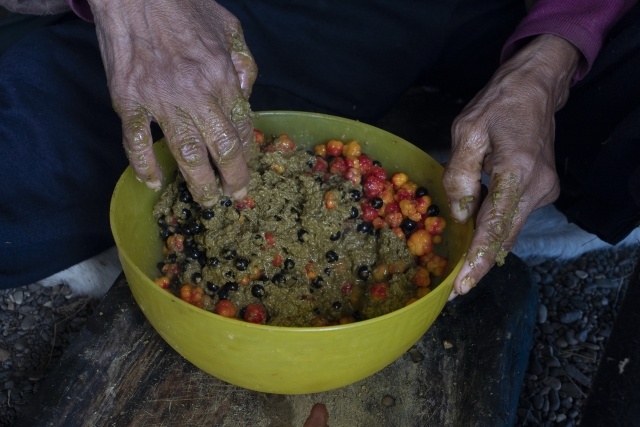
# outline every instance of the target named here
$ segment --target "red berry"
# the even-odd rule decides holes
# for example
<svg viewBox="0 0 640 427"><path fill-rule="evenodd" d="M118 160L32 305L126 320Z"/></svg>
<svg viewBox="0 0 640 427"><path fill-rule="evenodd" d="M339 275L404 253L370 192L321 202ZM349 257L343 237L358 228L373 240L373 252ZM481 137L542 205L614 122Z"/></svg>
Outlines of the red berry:
<svg viewBox="0 0 640 427"><path fill-rule="evenodd" d="M383 283L377 283L379 284L375 284L370 288L370 292L373 298L374 299L378 301L382 301L386 299L387 297L387 288L388 288L387 284Z"/></svg>
<svg viewBox="0 0 640 427"><path fill-rule="evenodd" d="M329 171L334 174L344 174L348 169L347 165L345 163L344 159L341 157L336 157L330 162L329 167Z"/></svg>
<svg viewBox="0 0 640 427"><path fill-rule="evenodd" d="M372 198L376 197L381 194L384 189L385 185L385 180L378 177L374 175L369 175L365 177L363 186L365 194L368 198Z"/></svg>
<svg viewBox="0 0 640 427"><path fill-rule="evenodd" d="M324 159L320 157L316 157L316 163L312 169L313 171L320 172L326 172L328 169L328 163Z"/></svg>
<svg viewBox="0 0 640 427"><path fill-rule="evenodd" d="M251 323L260 324L264 324L266 321L266 310L261 304L257 303L253 303L246 306L246 308L244 316L244 320Z"/></svg>
<svg viewBox="0 0 640 427"><path fill-rule="evenodd" d="M378 210L367 204L363 204L362 207L362 216L363 220L367 222L371 222L376 218L378 217Z"/></svg>
<svg viewBox="0 0 640 427"><path fill-rule="evenodd" d="M371 168L373 166L373 162L371 158L370 158L365 154L361 154L358 158L360 165L360 170L362 174L366 174Z"/></svg>

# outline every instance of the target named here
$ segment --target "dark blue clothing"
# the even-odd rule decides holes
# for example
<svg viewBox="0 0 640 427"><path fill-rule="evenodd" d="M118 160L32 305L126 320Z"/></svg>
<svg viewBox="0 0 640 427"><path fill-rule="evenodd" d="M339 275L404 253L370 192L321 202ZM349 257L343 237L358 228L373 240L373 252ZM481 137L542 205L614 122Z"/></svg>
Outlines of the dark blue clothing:
<svg viewBox="0 0 640 427"><path fill-rule="evenodd" d="M0 148L3 157L0 172L0 289L24 285L60 271L113 245L108 219L110 198L116 181L128 164L122 148L120 120L112 110L94 26L69 15L21 38L0 56ZM257 61L260 71L250 101L255 110L291 109L329 113L371 122L385 113L417 79L469 97L481 88L497 67L502 45L524 14L522 0L394 2L378 1L356 2L226 1L220 2L239 18L248 44ZM603 135L624 135L625 141L637 141L640 125L633 111L638 102L637 56L640 38L632 32L633 22L625 22L618 38L600 53L605 58L576 89L578 104L571 99L557 119L558 145L567 149L557 159L572 158L585 144L593 148L581 164L590 165L599 158ZM623 195L616 198L626 217L616 219L613 232L596 227L604 219L592 212L578 219L581 225L613 242L640 217L640 201ZM575 207L594 199L586 180L566 175L577 180L568 204ZM618 179L627 184L639 162L632 158L626 175ZM606 128L597 128L601 116L608 116ZM609 108L624 101L625 108ZM625 78L622 88L616 76ZM581 141L575 141L579 127Z"/></svg>

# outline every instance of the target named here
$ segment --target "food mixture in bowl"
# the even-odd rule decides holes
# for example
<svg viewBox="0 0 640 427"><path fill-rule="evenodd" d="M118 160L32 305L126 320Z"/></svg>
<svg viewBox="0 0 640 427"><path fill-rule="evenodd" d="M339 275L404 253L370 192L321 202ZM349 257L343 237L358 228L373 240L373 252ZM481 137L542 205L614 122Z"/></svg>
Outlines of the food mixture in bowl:
<svg viewBox="0 0 640 427"><path fill-rule="evenodd" d="M165 259L157 265L162 274L155 283L191 304L227 317L233 317L254 323L282 326L329 326L373 318L403 307L430 293L432 277L443 273L447 260L433 251L441 241L440 235L446 224L428 195L428 190L411 182L405 173L397 173L388 178L383 166L363 154L357 142L332 141L316 146L314 152L302 150L285 134L265 139L261 132L255 131L260 153L250 164L251 178L247 197L237 201L222 197L213 207L205 208L194 202L181 174L165 189L153 212L160 227L160 235L165 243Z"/></svg>

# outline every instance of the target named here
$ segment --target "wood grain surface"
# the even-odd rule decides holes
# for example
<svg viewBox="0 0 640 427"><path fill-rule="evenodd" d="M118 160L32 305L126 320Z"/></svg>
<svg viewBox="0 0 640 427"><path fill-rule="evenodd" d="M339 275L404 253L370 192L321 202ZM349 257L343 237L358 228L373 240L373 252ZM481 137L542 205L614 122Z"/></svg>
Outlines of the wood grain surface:
<svg viewBox="0 0 640 427"><path fill-rule="evenodd" d="M325 403L330 412L330 427L379 426L407 427L412 426L513 426L518 397L527 363L537 305L537 289L531 280L528 268L516 257L510 255L503 267L493 269L469 295L448 304L434 324L414 347L385 369L370 377L349 386L328 392L296 396L259 393L233 386L203 372L184 359L161 339L138 308L123 276L118 279L85 327L63 356L58 366L50 375L14 427L75 426L149 427L172 426L191 427L210 426L257 427L302 426L313 404L317 402Z"/></svg>

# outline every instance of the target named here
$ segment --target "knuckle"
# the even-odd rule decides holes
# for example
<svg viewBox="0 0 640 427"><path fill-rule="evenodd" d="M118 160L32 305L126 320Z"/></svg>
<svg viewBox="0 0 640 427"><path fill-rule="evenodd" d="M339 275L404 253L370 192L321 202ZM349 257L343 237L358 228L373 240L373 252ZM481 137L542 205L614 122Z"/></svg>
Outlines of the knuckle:
<svg viewBox="0 0 640 427"><path fill-rule="evenodd" d="M207 151L203 144L194 137L189 137L182 140L178 146L178 150L181 160L188 165L193 166L198 166L204 164L208 160Z"/></svg>

